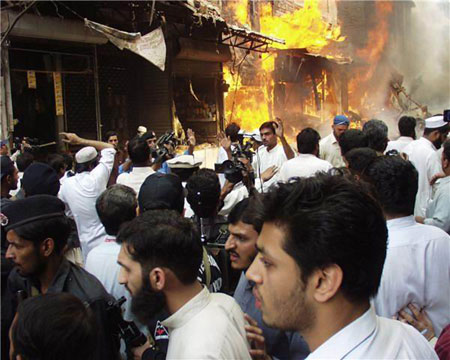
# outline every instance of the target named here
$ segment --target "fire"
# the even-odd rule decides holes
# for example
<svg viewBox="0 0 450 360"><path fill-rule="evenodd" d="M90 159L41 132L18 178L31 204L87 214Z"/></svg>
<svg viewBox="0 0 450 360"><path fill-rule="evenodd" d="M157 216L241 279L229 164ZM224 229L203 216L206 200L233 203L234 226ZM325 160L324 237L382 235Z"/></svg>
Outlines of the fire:
<svg viewBox="0 0 450 360"><path fill-rule="evenodd" d="M257 69L252 84L243 84L241 77L236 68L234 75L228 66L224 66L224 80L231 85L225 98L226 122L238 122L242 128L248 131L256 130L264 121L274 120L274 82L272 74L275 69L275 63L276 53L264 53L254 63ZM323 20L318 4L318 0L304 0L304 7L288 14L277 16L272 16L272 5L268 3L259 3L260 15L259 21L260 25L259 31L263 34L286 40L286 45L272 44L275 48L294 49L306 49L312 53L318 53L332 42L344 41L339 27L333 27ZM233 10L233 19L241 24L247 23L248 17L247 9L248 0L227 2L227 8ZM311 98L306 100L303 107L303 113L324 118L323 106L321 114L318 113L313 92L311 90ZM317 87L320 92L320 101L324 105L328 95L326 74Z"/></svg>
<svg viewBox="0 0 450 360"><path fill-rule="evenodd" d="M342 41L345 39L341 35L339 26L334 28L323 20L321 12L319 8L317 0L304 0L304 7L293 12L285 14L281 16L272 16L272 6L269 4L262 4L261 11L260 24L262 33L286 40L286 45L276 44L277 48L295 49L296 48L304 48L313 53L317 53L332 41Z"/></svg>

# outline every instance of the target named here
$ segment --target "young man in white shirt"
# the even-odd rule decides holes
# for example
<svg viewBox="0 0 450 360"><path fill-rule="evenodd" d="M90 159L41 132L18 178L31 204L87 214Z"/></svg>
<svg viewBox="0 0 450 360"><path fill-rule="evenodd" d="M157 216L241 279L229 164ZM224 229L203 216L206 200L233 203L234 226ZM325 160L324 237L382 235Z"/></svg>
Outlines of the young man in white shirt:
<svg viewBox="0 0 450 360"><path fill-rule="evenodd" d="M414 216L425 216L426 209L431 199L432 191L432 187L430 184L431 179L437 174L442 172L439 156L437 151L445 140L449 131L449 124L445 122L442 115L437 115L425 120L425 127L423 137L412 142L405 147L403 151L416 168L419 174L419 183L414 212Z"/></svg>
<svg viewBox="0 0 450 360"><path fill-rule="evenodd" d="M398 321L377 317L374 310L370 305L370 298L377 293L386 254L387 238L386 224L381 208L363 185L348 177L318 173L315 177L303 178L288 184L281 183L264 197L261 209L263 226L257 241L258 254L246 274L248 279L255 282L254 293L257 307L261 308L263 320L267 325L280 329L299 332L308 343L311 353L307 359L343 358L360 359L437 359L436 355L425 339L415 329Z"/></svg>
<svg viewBox="0 0 450 360"><path fill-rule="evenodd" d="M61 186L58 196L66 205L73 215L76 224L84 261L86 260L87 255L92 248L102 243L106 234L105 230L98 217L95 207L96 200L106 188L113 166L116 151L112 144L99 141L83 139L72 133L61 133L64 142L73 145L80 145L85 146L75 154L76 166L76 174L66 179ZM99 160L98 151L101 152Z"/></svg>
<svg viewBox="0 0 450 360"><path fill-rule="evenodd" d="M399 156L389 156L379 158L366 169L366 174L372 184L386 218L389 238L386 259L378 293L374 300L374 304L378 315L388 317L394 316L403 308L411 302L427 313L431 320L437 336L450 321L450 236L437 227L416 223L413 216L415 197L418 185L418 177L417 172L413 165Z"/></svg>
<svg viewBox="0 0 450 360"><path fill-rule="evenodd" d="M336 115L333 120L332 133L324 138L320 142L320 158L327 161L332 164L333 167L344 167L345 165L344 161L341 154L341 150L339 146L339 139L342 134L349 128L350 123L348 118L344 115Z"/></svg>
<svg viewBox="0 0 450 360"><path fill-rule="evenodd" d="M416 134L415 130L416 126L416 118L408 116L404 116L399 119L398 128L400 136L396 140L390 141L389 140L385 153L391 150L396 150L400 153L402 153L404 148L410 143L416 139Z"/></svg>
<svg viewBox="0 0 450 360"><path fill-rule="evenodd" d="M119 277L119 282L125 285L132 295L132 311L143 323L147 323L159 310L166 309L170 316L161 323L170 331L170 339L166 359L250 359L249 348L245 333L245 323L243 313L233 298L224 294L216 293L212 294L197 281L198 269L202 260L202 244L198 233L193 223L176 212L167 210L154 210L146 212L124 226L119 233L117 240L121 245L118 261L122 268ZM134 354L146 360L149 343L135 350Z"/></svg>
<svg viewBox="0 0 450 360"><path fill-rule="evenodd" d="M138 194L143 183L147 177L155 172L151 165L150 149L147 143L143 138L136 137L128 142L128 153L132 163L132 170L128 173L125 172L119 175L117 179L117 184L125 185L130 187Z"/></svg>
<svg viewBox="0 0 450 360"><path fill-rule="evenodd" d="M297 136L297 147L299 154L298 156L284 163L280 171L280 181L287 182L290 178L297 177L309 177L320 171L326 172L332 168L332 165L327 161L318 158L319 152L319 146L320 136L318 132L311 128L304 128Z"/></svg>
<svg viewBox="0 0 450 360"><path fill-rule="evenodd" d="M291 147L288 143L284 135L283 125L281 119L277 119L276 122L270 121L262 124L259 129L263 145L258 148L253 158L252 166L254 170L256 179L255 188L259 191L265 192L268 188L279 180L279 176L278 172L282 165L288 160L294 158L295 154ZM264 180L263 173L267 174L266 170L270 172L270 175ZM277 143L280 138L281 145Z"/></svg>

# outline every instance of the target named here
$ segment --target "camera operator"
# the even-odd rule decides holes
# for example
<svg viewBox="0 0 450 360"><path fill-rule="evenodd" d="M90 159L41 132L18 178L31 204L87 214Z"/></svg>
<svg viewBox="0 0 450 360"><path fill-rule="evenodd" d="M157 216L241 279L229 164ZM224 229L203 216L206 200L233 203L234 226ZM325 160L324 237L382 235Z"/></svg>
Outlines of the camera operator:
<svg viewBox="0 0 450 360"><path fill-rule="evenodd" d="M64 213L65 209L64 203L56 197L48 195L36 195L25 199L12 202L2 210L2 217L1 222L6 234L8 245L6 257L14 262L15 266L8 279L5 300L2 304L2 322L6 322L7 329L16 312L18 303L17 294L22 291L28 296L34 296L39 294L68 292L72 294L84 302L88 303L94 313L99 329L96 339L98 346L94 359L118 359L118 340L111 330L106 313L107 302L113 300L98 280L86 271L65 259L63 253L70 231L70 224Z"/></svg>
<svg viewBox="0 0 450 360"><path fill-rule="evenodd" d="M225 161L232 159L232 153L239 144L239 137L240 127L235 123L231 123L225 128L225 132L220 133L216 136L219 142L219 149L217 157L216 163L221 164ZM225 179L224 175L220 174L219 177L221 187L223 187L225 183Z"/></svg>

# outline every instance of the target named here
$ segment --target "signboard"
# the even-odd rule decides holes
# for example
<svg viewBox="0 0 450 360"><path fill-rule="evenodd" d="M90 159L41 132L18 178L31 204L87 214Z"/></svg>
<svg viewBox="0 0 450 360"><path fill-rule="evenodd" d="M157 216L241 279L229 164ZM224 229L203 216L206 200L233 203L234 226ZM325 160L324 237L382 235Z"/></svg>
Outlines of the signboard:
<svg viewBox="0 0 450 360"><path fill-rule="evenodd" d="M30 89L36 89L36 78L35 71L27 71L27 75L28 87Z"/></svg>
<svg viewBox="0 0 450 360"><path fill-rule="evenodd" d="M64 111L63 94L62 86L61 73L59 72L53 72L54 87L55 99L56 115L59 116L64 115Z"/></svg>

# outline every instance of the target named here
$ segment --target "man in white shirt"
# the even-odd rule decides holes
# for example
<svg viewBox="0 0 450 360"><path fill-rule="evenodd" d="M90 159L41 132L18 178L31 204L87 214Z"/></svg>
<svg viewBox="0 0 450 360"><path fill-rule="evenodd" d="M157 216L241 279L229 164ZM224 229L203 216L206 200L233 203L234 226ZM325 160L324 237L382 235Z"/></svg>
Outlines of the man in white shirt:
<svg viewBox="0 0 450 360"><path fill-rule="evenodd" d="M326 172L333 167L329 162L318 158L319 152L319 144L320 136L318 132L311 128L304 128L297 136L297 147L299 154L298 156L284 163L280 171L280 181L287 182L290 178L297 177L309 177L320 171Z"/></svg>
<svg viewBox="0 0 450 360"><path fill-rule="evenodd" d="M395 150L402 154L404 148L410 143L416 139L416 134L415 130L416 126L416 118L408 116L404 116L399 119L398 128L400 136L397 140L389 141L385 153L391 150Z"/></svg>
<svg viewBox="0 0 450 360"><path fill-rule="evenodd" d="M116 243L116 237L122 224L135 218L136 214L137 202L136 195L133 189L123 185L113 185L104 191L98 198L96 202L96 210L107 234L104 239L104 241L89 252L85 266L85 270L92 274L100 281L110 295L111 294L116 300L125 295L127 301L124 305L125 311L124 316L126 320L133 320L130 309L131 307L131 297L123 285L118 282L118 278L120 267L117 263L117 258L120 251L120 245Z"/></svg>
<svg viewBox="0 0 450 360"><path fill-rule="evenodd" d="M61 133L64 142L73 145L81 145L85 147L78 151L75 156L76 164L76 174L66 179L61 186L58 196L66 205L72 214L76 224L84 261L85 261L90 250L102 243L106 234L105 230L98 217L95 207L96 200L106 188L112 169L116 152L113 145L99 141L83 139L72 133ZM100 160L97 151L101 152Z"/></svg>
<svg viewBox="0 0 450 360"><path fill-rule="evenodd" d="M281 119L277 119L277 122L268 121L262 124L259 129L263 145L258 148L253 158L252 166L256 177L255 188L259 191L265 192L268 188L279 180L279 174L277 174L282 165L288 160L294 158L295 154L291 147L288 143L284 135L283 125ZM267 174L266 171L270 171L271 173L267 180L263 180L263 173ZM281 145L277 143L280 138Z"/></svg>
<svg viewBox="0 0 450 360"><path fill-rule="evenodd" d="M367 168L366 173L373 186L378 200L383 209L387 222L389 240L386 259L378 293L374 300L375 309L378 315L386 317L394 316L411 302L427 313L431 320L437 337L450 320L450 236L437 227L415 223L413 215L414 205L418 179L417 171L409 161L405 161L399 156L380 157Z"/></svg>
<svg viewBox="0 0 450 360"><path fill-rule="evenodd" d="M225 129L225 133L219 133L217 137L219 141L219 151L218 151L216 163L221 164L227 160L231 160L232 156L232 152L239 144L239 134L240 128L238 124L234 123L230 123ZM225 177L223 174L219 174L219 180L221 184L221 187L223 187L225 183Z"/></svg>
<svg viewBox="0 0 450 360"><path fill-rule="evenodd" d="M193 223L175 211L155 210L147 212L128 223L121 230L117 239L121 246L118 261L122 267L119 277L119 282L125 285L132 295L132 310L143 323L147 323L159 310L166 309L170 316L161 323L169 329L170 337L166 359L250 359L249 348L245 333L245 323L243 314L238 304L230 296L219 293L212 294L198 282L197 275L202 259L202 243ZM145 357L149 343L134 351L134 355Z"/></svg>
<svg viewBox="0 0 450 360"><path fill-rule="evenodd" d="M284 330L298 331L309 345L311 352L307 359L396 359L437 359L436 354L422 335L410 326L395 320L377 317L369 302L378 290L386 254L387 238L386 224L381 208L364 185L348 177L319 173L315 176L286 184L281 183L264 197L261 210L263 226L257 241L258 254L246 274L247 278L255 283L254 293L256 306L261 308L263 321L269 326Z"/></svg>
<svg viewBox="0 0 450 360"><path fill-rule="evenodd" d="M427 208L426 217L416 217L416 221L422 223L429 225L433 225L438 227L450 234L450 140L447 140L443 146L443 151L441 157L441 162L444 173L445 176L436 182L436 190L432 200Z"/></svg>
<svg viewBox="0 0 450 360"><path fill-rule="evenodd" d="M425 120L425 127L423 137L417 140L413 141L403 149L403 151L416 168L419 174L419 183L414 212L414 216L425 216L426 209L431 199L432 189L430 182L434 175L442 172L440 160L436 150L440 148L442 144L445 140L449 131L449 125L444 120L442 115L437 115Z"/></svg>
<svg viewBox="0 0 450 360"><path fill-rule="evenodd" d="M339 139L342 134L348 129L350 123L348 118L344 115L337 115L333 120L332 133L324 138L320 142L320 158L327 161L332 164L333 167L344 167L345 165L344 161L341 154L341 150L339 146Z"/></svg>
<svg viewBox="0 0 450 360"><path fill-rule="evenodd" d="M128 153L132 163L132 170L128 173L125 172L119 175L117 179L117 184L122 184L130 187L138 194L143 183L147 177L155 172L151 166L150 149L146 141L140 137L136 137L128 142Z"/></svg>

